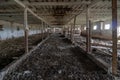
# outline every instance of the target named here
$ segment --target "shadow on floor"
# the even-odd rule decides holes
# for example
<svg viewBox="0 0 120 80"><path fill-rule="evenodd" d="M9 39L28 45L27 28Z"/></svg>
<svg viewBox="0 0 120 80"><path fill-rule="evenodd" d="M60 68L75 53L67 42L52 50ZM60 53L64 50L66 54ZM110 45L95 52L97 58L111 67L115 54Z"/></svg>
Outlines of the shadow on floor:
<svg viewBox="0 0 120 80"><path fill-rule="evenodd" d="M80 48L78 47L73 47L75 48L71 48L72 53L73 51L73 56L77 57L77 59L81 62L83 67L85 70L85 71L89 72L94 71L101 71L105 73L105 71L98 66L95 64L97 63L95 63L90 59L88 58L86 54L88 54Z"/></svg>

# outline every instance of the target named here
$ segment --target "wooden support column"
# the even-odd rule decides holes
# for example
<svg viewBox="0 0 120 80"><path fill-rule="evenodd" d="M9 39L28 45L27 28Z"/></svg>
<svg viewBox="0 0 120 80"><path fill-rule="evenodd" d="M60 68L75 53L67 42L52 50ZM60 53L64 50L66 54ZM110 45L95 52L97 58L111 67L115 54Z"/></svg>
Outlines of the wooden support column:
<svg viewBox="0 0 120 80"><path fill-rule="evenodd" d="M47 26L45 23L45 34L47 31L46 30Z"/></svg>
<svg viewBox="0 0 120 80"><path fill-rule="evenodd" d="M48 37L50 34L50 28L48 24Z"/></svg>
<svg viewBox="0 0 120 80"><path fill-rule="evenodd" d="M68 28L68 24L67 27L67 39L68 37L68 33L69 29Z"/></svg>
<svg viewBox="0 0 120 80"><path fill-rule="evenodd" d="M72 42L72 34L73 30L72 27L73 29L72 25L71 23L71 30L70 37Z"/></svg>
<svg viewBox="0 0 120 80"><path fill-rule="evenodd" d="M91 53L91 21L89 19L89 23L88 34L89 32L88 39L88 45L89 47L88 52Z"/></svg>
<svg viewBox="0 0 120 80"><path fill-rule="evenodd" d="M72 32L73 30L72 35L72 43L75 43L75 36L74 38L75 31L76 19L76 15L74 18L74 24L73 28Z"/></svg>
<svg viewBox="0 0 120 80"><path fill-rule="evenodd" d="M66 37L68 37L68 28L66 24Z"/></svg>
<svg viewBox="0 0 120 80"><path fill-rule="evenodd" d="M27 8L25 8L24 13L24 21L25 33L25 53L28 53L28 30L29 32L28 25L28 19L27 15L28 17L27 12Z"/></svg>
<svg viewBox="0 0 120 80"><path fill-rule="evenodd" d="M117 75L117 0L112 0L112 40L113 44L112 49L113 53L112 51L112 73L113 75Z"/></svg>
<svg viewBox="0 0 120 80"><path fill-rule="evenodd" d="M43 38L44 40L45 32L45 23L43 21Z"/></svg>
<svg viewBox="0 0 120 80"><path fill-rule="evenodd" d="M45 24L45 36L47 36L47 24Z"/></svg>
<svg viewBox="0 0 120 80"><path fill-rule="evenodd" d="M62 33L64 36L64 26L62 26Z"/></svg>
<svg viewBox="0 0 120 80"><path fill-rule="evenodd" d="M40 28L41 30L41 24L39 27L39 35L41 32Z"/></svg>
<svg viewBox="0 0 120 80"><path fill-rule="evenodd" d="M12 34L14 32L13 28L14 30L13 22L14 21L10 22L11 32Z"/></svg>
<svg viewBox="0 0 120 80"><path fill-rule="evenodd" d="M64 25L64 34L66 37L66 27Z"/></svg>
<svg viewBox="0 0 120 80"><path fill-rule="evenodd" d="M44 36L46 32L46 24L44 22Z"/></svg>
<svg viewBox="0 0 120 80"><path fill-rule="evenodd" d="M69 39L70 37L70 25L69 27Z"/></svg>
<svg viewBox="0 0 120 80"><path fill-rule="evenodd" d="M67 36L69 39L69 26L67 26Z"/></svg>
<svg viewBox="0 0 120 80"><path fill-rule="evenodd" d="M48 30L47 28L48 32L48 37L50 34L50 28L48 24Z"/></svg>
<svg viewBox="0 0 120 80"><path fill-rule="evenodd" d="M44 34L43 31L43 27L44 25L42 21L42 41L43 39Z"/></svg>
<svg viewBox="0 0 120 80"><path fill-rule="evenodd" d="M48 24L47 27L47 36L49 36L48 28Z"/></svg>
<svg viewBox="0 0 120 80"><path fill-rule="evenodd" d="M65 26L63 26L63 34L65 37Z"/></svg>
<svg viewBox="0 0 120 80"><path fill-rule="evenodd" d="M45 28L45 23L43 21L43 38L44 40Z"/></svg>
<svg viewBox="0 0 120 80"><path fill-rule="evenodd" d="M86 7L86 51L89 52L89 42L90 44L89 39L89 13L88 4Z"/></svg>

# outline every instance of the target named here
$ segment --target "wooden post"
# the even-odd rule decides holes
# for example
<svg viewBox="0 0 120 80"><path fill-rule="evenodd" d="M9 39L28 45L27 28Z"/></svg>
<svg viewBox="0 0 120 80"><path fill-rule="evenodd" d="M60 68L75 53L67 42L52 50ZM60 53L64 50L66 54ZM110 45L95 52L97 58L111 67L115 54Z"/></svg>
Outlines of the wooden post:
<svg viewBox="0 0 120 80"><path fill-rule="evenodd" d="M46 29L47 27L46 23L45 25L45 33L47 33Z"/></svg>
<svg viewBox="0 0 120 80"><path fill-rule="evenodd" d="M76 15L74 18L74 24L73 28L72 32L73 30L72 35L72 43L75 43L74 39L75 41L74 37L75 31L76 19Z"/></svg>
<svg viewBox="0 0 120 80"><path fill-rule="evenodd" d="M43 21L43 38L44 40L45 32L45 23Z"/></svg>
<svg viewBox="0 0 120 80"><path fill-rule="evenodd" d="M41 28L41 26L40 24L39 30L39 34L41 33L41 29L40 31Z"/></svg>
<svg viewBox="0 0 120 80"><path fill-rule="evenodd" d="M68 27L67 30L67 36L69 39L69 26L66 27Z"/></svg>
<svg viewBox="0 0 120 80"><path fill-rule="evenodd" d="M13 28L14 30L13 21L11 21L10 24L11 29L11 33L15 32L14 31Z"/></svg>
<svg viewBox="0 0 120 80"><path fill-rule="evenodd" d="M49 25L47 25L47 34L49 37L49 30L48 29Z"/></svg>
<svg viewBox="0 0 120 80"><path fill-rule="evenodd" d="M112 73L113 75L117 75L117 0L112 0L112 39L113 43L112 50L113 51L112 56Z"/></svg>
<svg viewBox="0 0 120 80"><path fill-rule="evenodd" d="M89 13L88 4L86 7L86 51L89 52Z"/></svg>
<svg viewBox="0 0 120 80"><path fill-rule="evenodd" d="M91 21L89 19L89 25L88 32L89 30L88 40L88 44L89 48L88 46L89 50L88 48L89 53L91 53Z"/></svg>
<svg viewBox="0 0 120 80"><path fill-rule="evenodd" d="M42 24L42 41L43 39L43 35L44 37L43 32L43 21Z"/></svg>
<svg viewBox="0 0 120 80"><path fill-rule="evenodd" d="M73 31L72 27L73 29L72 24L71 22L71 32L70 37L72 42L72 29Z"/></svg>
<svg viewBox="0 0 120 80"><path fill-rule="evenodd" d="M69 34L68 32L69 36L68 36L70 39L70 25L69 28Z"/></svg>
<svg viewBox="0 0 120 80"><path fill-rule="evenodd" d="M45 24L45 34L47 37L47 24Z"/></svg>
<svg viewBox="0 0 120 80"><path fill-rule="evenodd" d="M24 21L25 33L25 53L28 53L28 31L29 31L28 27L28 23L27 12L27 8L25 8L24 13Z"/></svg>
<svg viewBox="0 0 120 80"><path fill-rule="evenodd" d="M46 24L44 22L44 37L46 33Z"/></svg>

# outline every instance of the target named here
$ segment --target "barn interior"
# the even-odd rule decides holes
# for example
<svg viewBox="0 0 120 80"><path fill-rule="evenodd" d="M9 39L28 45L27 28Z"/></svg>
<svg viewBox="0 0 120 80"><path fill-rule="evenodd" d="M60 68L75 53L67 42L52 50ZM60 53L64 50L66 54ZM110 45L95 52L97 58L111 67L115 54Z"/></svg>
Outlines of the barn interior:
<svg viewBox="0 0 120 80"><path fill-rule="evenodd" d="M0 0L0 80L120 80L120 22L120 0Z"/></svg>

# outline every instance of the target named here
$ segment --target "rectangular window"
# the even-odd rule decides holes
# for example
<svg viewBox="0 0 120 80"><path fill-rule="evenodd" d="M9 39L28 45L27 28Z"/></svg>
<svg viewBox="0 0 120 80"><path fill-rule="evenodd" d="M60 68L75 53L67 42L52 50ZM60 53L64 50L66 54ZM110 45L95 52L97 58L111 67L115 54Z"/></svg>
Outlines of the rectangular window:
<svg viewBox="0 0 120 80"><path fill-rule="evenodd" d="M117 33L119 37L120 35L120 25L117 29Z"/></svg>
<svg viewBox="0 0 120 80"><path fill-rule="evenodd" d="M101 30L103 30L104 24L105 23L101 22Z"/></svg>
<svg viewBox="0 0 120 80"><path fill-rule="evenodd" d="M119 33L120 31L120 25L117 30L118 30Z"/></svg>
<svg viewBox="0 0 120 80"><path fill-rule="evenodd" d="M84 30L86 30L86 27L84 27Z"/></svg>
<svg viewBox="0 0 120 80"><path fill-rule="evenodd" d="M106 24L105 26L105 30L109 30L110 28L110 24Z"/></svg>
<svg viewBox="0 0 120 80"><path fill-rule="evenodd" d="M93 30L96 30L97 29L97 25L96 24L93 28Z"/></svg>

